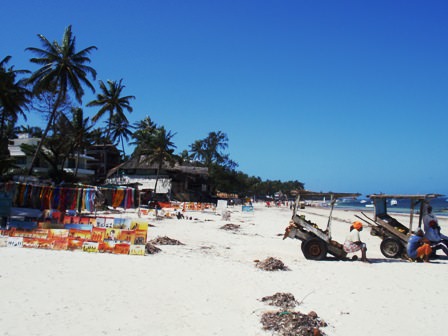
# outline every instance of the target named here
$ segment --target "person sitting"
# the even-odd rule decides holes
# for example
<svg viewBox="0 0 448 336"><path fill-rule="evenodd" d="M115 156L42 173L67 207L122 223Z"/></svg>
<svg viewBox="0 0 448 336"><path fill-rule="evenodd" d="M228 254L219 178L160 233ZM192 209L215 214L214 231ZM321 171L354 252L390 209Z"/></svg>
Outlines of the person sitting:
<svg viewBox="0 0 448 336"><path fill-rule="evenodd" d="M432 220L428 223L427 229L426 227L425 230L424 236L430 243L430 245L433 251L434 252L440 249L448 256L448 241L445 236L441 235L440 231L440 227L437 222L438 221Z"/></svg>
<svg viewBox="0 0 448 336"><path fill-rule="evenodd" d="M426 213L423 218L425 236L427 231L430 237L426 237L430 240L433 241L438 241L443 240L446 246L448 243L448 236L446 236L441 233L441 229L438 223L438 219L437 218L432 212L432 206L428 205L426 209Z"/></svg>
<svg viewBox="0 0 448 336"><path fill-rule="evenodd" d="M348 253L352 253L354 252L361 251L362 256L361 259L364 262L369 262L366 256L367 247L365 243L360 240L360 236L359 232L362 231L363 227L362 223L356 220L350 227L350 232L347 236L343 246L344 251Z"/></svg>
<svg viewBox="0 0 448 336"><path fill-rule="evenodd" d="M411 258L411 261L420 261L429 262L429 258L432 252L432 248L431 248L429 240L424 237L423 229L417 228L411 236L408 241L407 246L407 253L409 258Z"/></svg>

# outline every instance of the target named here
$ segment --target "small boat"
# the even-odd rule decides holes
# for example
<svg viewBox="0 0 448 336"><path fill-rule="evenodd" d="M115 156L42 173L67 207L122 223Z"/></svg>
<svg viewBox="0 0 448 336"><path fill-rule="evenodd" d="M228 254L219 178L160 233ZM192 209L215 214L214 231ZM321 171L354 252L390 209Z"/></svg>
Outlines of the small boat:
<svg viewBox="0 0 448 336"><path fill-rule="evenodd" d="M391 199L390 202L390 206L397 206L398 202L396 199Z"/></svg>

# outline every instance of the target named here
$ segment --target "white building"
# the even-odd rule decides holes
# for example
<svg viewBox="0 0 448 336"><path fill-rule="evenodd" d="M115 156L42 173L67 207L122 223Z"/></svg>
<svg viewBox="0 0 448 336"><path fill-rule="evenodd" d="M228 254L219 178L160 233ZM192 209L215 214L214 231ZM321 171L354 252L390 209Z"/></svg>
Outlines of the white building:
<svg viewBox="0 0 448 336"><path fill-rule="evenodd" d="M33 138L28 135L30 134L23 133L18 135L18 139L10 139L8 147L11 156L14 160L15 165L23 169L25 169L31 165L32 157L27 155L22 151L21 146L22 144L33 145L37 146L41 138ZM94 175L95 171L87 168L87 162L95 160L95 158L88 156L83 153L79 155L79 163L77 173L77 177L84 178ZM75 174L76 164L78 159L78 155L75 155L67 161L64 166L64 171ZM44 173L48 172L49 167L46 162L36 162L36 164L32 171L39 173Z"/></svg>

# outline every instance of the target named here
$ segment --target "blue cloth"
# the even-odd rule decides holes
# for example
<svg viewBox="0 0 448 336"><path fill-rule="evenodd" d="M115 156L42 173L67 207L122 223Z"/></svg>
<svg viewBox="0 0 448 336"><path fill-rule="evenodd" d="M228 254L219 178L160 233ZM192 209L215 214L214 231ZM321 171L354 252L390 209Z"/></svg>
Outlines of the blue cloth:
<svg viewBox="0 0 448 336"><path fill-rule="evenodd" d="M417 250L421 245L421 241L422 237L415 235L411 235L411 236L408 241L407 249L407 253L409 257L414 258L418 257L417 256Z"/></svg>
<svg viewBox="0 0 448 336"><path fill-rule="evenodd" d="M439 242L443 239L442 238L438 229L436 228L428 227L428 228L425 232L425 238L432 242Z"/></svg>

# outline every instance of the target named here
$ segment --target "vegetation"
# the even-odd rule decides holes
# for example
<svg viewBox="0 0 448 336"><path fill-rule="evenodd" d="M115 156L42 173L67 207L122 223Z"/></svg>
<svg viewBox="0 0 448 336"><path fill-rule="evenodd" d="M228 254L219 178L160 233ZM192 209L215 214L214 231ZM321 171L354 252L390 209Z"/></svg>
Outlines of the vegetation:
<svg viewBox="0 0 448 336"><path fill-rule="evenodd" d="M129 112L134 111L130 105L130 99L135 99L135 96L127 96L121 97L124 86L121 79L119 82L107 80L108 87L101 80L99 83L102 93L97 95L97 99L92 101L87 104L88 107L95 106L101 107L97 113L92 119L93 123L97 121L107 112L109 112L108 126L107 131L107 136L108 138L114 121L117 124L123 123L128 123L128 120L125 114L125 110Z"/></svg>
<svg viewBox="0 0 448 336"><path fill-rule="evenodd" d="M91 119L84 116L82 101L85 86L95 93L95 89L89 78L96 79L97 74L94 68L89 66L91 53L97 49L94 45L78 51L72 29L68 26L60 42L51 42L42 35L38 35L42 48L30 47L26 49L36 56L29 61L41 67L32 73L27 70L15 70L7 65L11 58L7 56L0 63L0 138L1 174L21 172L12 166L7 145L8 138L14 138L19 133L27 133L40 139L37 146L22 146L22 150L34 157L27 173L32 174L37 161L46 162L51 168L47 176L57 183L64 181L76 181L81 153L92 144L105 145L115 145L121 147L122 162L126 161L125 142L135 145L134 152L130 155L144 157L147 162L157 166L156 187L159 179L159 173L164 165L180 164L207 167L209 172L209 181L213 192L222 192L236 194L243 196L261 196L272 195L280 191L288 195L294 190L303 189L303 183L296 181L264 181L259 177L250 176L236 169L239 165L232 160L226 152L228 148L228 135L221 131L210 132L205 138L194 141L188 148L175 153L176 146L173 139L176 134L153 122L149 116L131 125L126 115L133 111L131 101L136 98L131 95L125 95L123 81L98 81L99 92L94 100L84 106L89 107L98 107L98 111ZM29 110L43 113L48 116L45 130L32 126L15 126L20 116L25 120ZM76 162L76 169L71 173L67 173L63 168L68 160ZM104 129L96 124L107 114ZM71 102L76 100L78 107Z"/></svg>
<svg viewBox="0 0 448 336"><path fill-rule="evenodd" d="M88 54L98 48L91 46L78 52L76 51L75 38L72 34L71 25L65 31L61 44L56 41L52 43L44 36L40 34L38 35L43 46L42 48L31 47L26 49L37 55L36 59L31 57L30 61L42 67L37 70L27 79L27 83L33 86L33 94L38 95L46 92L52 94L56 97L48 122L41 139L34 154L28 174L31 175L36 159L40 152L43 143L53 123L57 116L58 109L63 102L67 100L68 91L72 91L77 101L81 104L84 93L83 84L95 92L94 87L87 78L90 74L95 80L96 76L96 72L92 67L85 65L90 62Z"/></svg>
<svg viewBox="0 0 448 336"><path fill-rule="evenodd" d="M12 67L7 68L7 63L10 61L11 57L7 55L0 63L0 173L2 177L13 165L8 148L8 138L9 132L14 126L18 119L19 115L21 115L26 119L25 111L30 100L31 94L24 85L23 80L17 80L17 75L29 73L25 70L16 70Z"/></svg>

